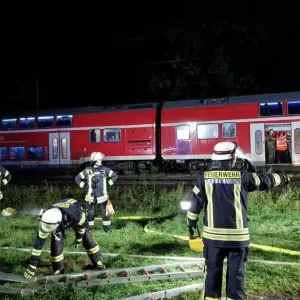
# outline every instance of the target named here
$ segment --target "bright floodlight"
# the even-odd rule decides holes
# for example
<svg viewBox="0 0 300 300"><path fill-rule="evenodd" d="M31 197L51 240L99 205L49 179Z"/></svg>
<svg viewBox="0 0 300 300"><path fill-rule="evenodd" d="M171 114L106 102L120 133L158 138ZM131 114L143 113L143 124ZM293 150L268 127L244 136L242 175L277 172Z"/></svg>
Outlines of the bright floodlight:
<svg viewBox="0 0 300 300"><path fill-rule="evenodd" d="M189 210L190 206L191 206L191 202L189 201L180 201L181 209L184 210Z"/></svg>

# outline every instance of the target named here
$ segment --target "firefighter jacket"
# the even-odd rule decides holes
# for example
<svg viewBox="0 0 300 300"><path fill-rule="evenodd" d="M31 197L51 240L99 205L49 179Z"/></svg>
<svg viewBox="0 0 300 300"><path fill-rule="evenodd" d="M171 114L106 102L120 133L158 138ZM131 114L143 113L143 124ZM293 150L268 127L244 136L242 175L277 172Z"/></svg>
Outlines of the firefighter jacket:
<svg viewBox="0 0 300 300"><path fill-rule="evenodd" d="M77 175L75 179L76 184L81 188L85 188L87 192L85 197L85 201L89 202L93 202L102 203L108 200L109 196L107 190L107 184L112 185L117 181L118 175L112 170L102 165L98 166L99 165L92 165L94 166L88 167Z"/></svg>
<svg viewBox="0 0 300 300"><path fill-rule="evenodd" d="M69 228L73 228L75 232L76 239L82 239L83 235L84 235L88 228L88 222L82 208L80 204L77 200L73 199L62 199L53 204L49 207L44 210L42 210L40 216L41 216L43 212L51 208L58 208L62 213L62 220L61 224L57 227L56 231L52 233L54 236L58 233L63 232ZM37 266L38 262L39 262L42 249L50 233L45 233L40 227L38 232L35 238L34 245L31 253L30 264L32 266Z"/></svg>
<svg viewBox="0 0 300 300"><path fill-rule="evenodd" d="M11 173L2 166L0 164L0 187L4 186L8 184L12 178Z"/></svg>
<svg viewBox="0 0 300 300"><path fill-rule="evenodd" d="M247 193L257 190L261 191L270 189L280 184L282 178L277 174L267 174L259 176L255 173L247 171L229 170L223 168L203 172L199 177L193 191L193 197L191 202L191 206L187 214L188 222L189 226L195 227L198 220L198 215L204 207L203 228L203 243L210 246L227 248L232 247L240 248L249 246L250 242L247 211L248 204L247 201Z"/></svg>

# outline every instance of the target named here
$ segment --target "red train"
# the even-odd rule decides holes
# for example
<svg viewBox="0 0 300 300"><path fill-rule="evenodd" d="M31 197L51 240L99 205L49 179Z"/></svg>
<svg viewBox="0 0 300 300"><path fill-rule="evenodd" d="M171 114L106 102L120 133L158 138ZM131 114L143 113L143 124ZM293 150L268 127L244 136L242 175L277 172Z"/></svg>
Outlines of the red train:
<svg viewBox="0 0 300 300"><path fill-rule="evenodd" d="M268 131L273 128L274 139L281 133L291 136L289 152L285 161L273 160L274 167L281 165L287 165L294 168L300 165L300 92L266 94L215 99L204 99L173 101L168 101L161 103L132 104L106 107L92 107L32 112L1 117L0 144L0 163L9 168L71 168L77 171L88 161L91 153L98 150L105 154L105 164L121 172L131 172L141 169L158 168L162 170L198 170L209 160L214 146L219 141L233 141L237 143L247 159L251 161L253 165L263 167L267 164L265 139Z"/></svg>

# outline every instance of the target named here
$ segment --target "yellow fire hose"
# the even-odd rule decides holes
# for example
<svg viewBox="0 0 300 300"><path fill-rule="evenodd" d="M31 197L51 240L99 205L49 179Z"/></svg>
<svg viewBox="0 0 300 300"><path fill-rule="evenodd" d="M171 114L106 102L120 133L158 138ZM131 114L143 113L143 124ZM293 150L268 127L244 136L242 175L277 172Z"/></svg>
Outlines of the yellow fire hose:
<svg viewBox="0 0 300 300"><path fill-rule="evenodd" d="M188 241L190 246L191 250L198 252L202 252L203 250L203 244L202 239L198 237L194 240L191 240L189 236L176 235L172 234L164 233L157 231L156 231L149 229L148 224L144 227L144 231L147 233L159 234L160 235L168 236L184 241ZM250 242L250 247L270 252L273 252L286 254L300 256L300 251L297 251L275 247L270 246L251 243ZM170 216L166 217L158 217L138 216L126 216L122 217L118 217L118 219L127 220L144 220L142 221L150 220L170 218Z"/></svg>

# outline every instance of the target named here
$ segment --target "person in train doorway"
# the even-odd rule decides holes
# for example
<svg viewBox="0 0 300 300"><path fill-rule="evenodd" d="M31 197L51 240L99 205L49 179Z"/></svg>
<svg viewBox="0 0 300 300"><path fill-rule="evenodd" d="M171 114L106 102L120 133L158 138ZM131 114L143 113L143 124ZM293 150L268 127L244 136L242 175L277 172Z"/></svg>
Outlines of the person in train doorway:
<svg viewBox="0 0 300 300"><path fill-rule="evenodd" d="M226 292L227 298L236 300L245 299L244 283L245 275L245 263L248 257L248 248L250 244L247 211L247 192L268 190L282 183L289 184L289 178L287 175L271 174L260 175L244 170L240 170L234 169L237 157L237 145L230 142L219 142L214 148L209 169L204 172L200 173L193 191L193 197L191 201L191 205L187 213L187 222L189 230L196 228L200 212L204 207L203 228L202 236L204 245L203 253L205 260L205 279L202 299L221 299L222 285L223 262L226 256L227 260Z"/></svg>
<svg viewBox="0 0 300 300"><path fill-rule="evenodd" d="M280 134L278 138L277 137L276 145L276 149L278 156L278 163L286 163L287 154L288 150L287 139L285 135L284 136L284 132L280 132Z"/></svg>
<svg viewBox="0 0 300 300"><path fill-rule="evenodd" d="M266 159L268 164L273 164L275 160L276 148L276 141L274 137L273 136L273 129L271 129L268 131L268 135L266 139L266 157L267 155Z"/></svg>
<svg viewBox="0 0 300 300"><path fill-rule="evenodd" d="M288 132L286 136L287 144L287 149L288 147L287 156L287 161L288 163L292 163L292 147L291 134L289 133Z"/></svg>
<svg viewBox="0 0 300 300"><path fill-rule="evenodd" d="M7 184L11 181L12 177L11 173L5 168L4 167L0 165L0 200L4 199L3 198L3 188L7 186Z"/></svg>
<svg viewBox="0 0 300 300"><path fill-rule="evenodd" d="M73 228L75 235L75 240L74 244L76 247L83 245L84 248L92 263L91 269L105 270L105 266L101 263L101 253L98 244L93 238L89 229L87 218L82 207L78 201L71 198L59 200L50 206L41 210L39 217L39 228L35 238L28 267L27 268L24 273L25 278L29 279L35 276L38 263L39 263L42 249L48 237L51 236L51 257L53 273L56 275L64 273L64 262L63 247L65 232L68 228Z"/></svg>
<svg viewBox="0 0 300 300"><path fill-rule="evenodd" d="M102 161L104 157L104 154L100 152L93 152L90 159L92 164L76 176L75 181L77 185L82 188L86 188L87 192L85 196L85 201L88 203L86 208L90 227L91 231L94 227L94 223L96 204L100 204L100 210L103 227L105 232L111 232L111 218L114 213L114 209L110 200L107 189L107 184L112 185L117 181L118 175L112 170L102 165Z"/></svg>

